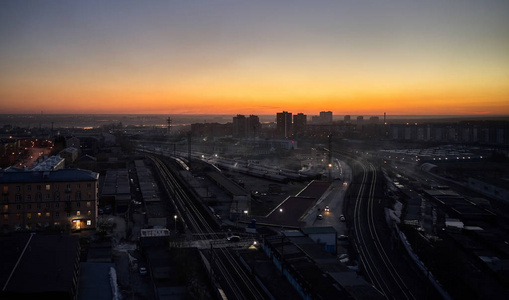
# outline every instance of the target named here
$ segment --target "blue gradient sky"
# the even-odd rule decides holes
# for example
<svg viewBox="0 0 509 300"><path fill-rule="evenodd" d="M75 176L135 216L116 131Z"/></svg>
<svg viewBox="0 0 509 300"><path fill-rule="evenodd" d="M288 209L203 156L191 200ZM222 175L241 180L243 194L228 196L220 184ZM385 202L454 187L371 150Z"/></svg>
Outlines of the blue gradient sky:
<svg viewBox="0 0 509 300"><path fill-rule="evenodd" d="M30 113L44 111L48 113L219 113L269 114L284 110L311 114L330 109L336 114L379 114L385 112L395 114L509 114L509 1L271 1L0 1L0 111L7 113Z"/></svg>

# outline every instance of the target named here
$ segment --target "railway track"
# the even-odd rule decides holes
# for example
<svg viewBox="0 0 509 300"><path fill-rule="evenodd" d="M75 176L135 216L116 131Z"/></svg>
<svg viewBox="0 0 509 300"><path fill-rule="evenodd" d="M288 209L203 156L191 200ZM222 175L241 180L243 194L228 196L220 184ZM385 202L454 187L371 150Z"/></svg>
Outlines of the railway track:
<svg viewBox="0 0 509 300"><path fill-rule="evenodd" d="M217 240L225 238L216 233L217 224L213 223L204 216L204 209L202 205L190 197L187 191L181 185L178 179L173 174L166 164L159 157L152 155L148 155L154 164L161 177L164 189L170 196L176 208L177 214L183 224L185 229L189 229L195 238L204 240L213 239ZM257 283L252 275L246 272L245 268L240 265L236 257L226 248L220 247L211 250L213 265L220 276L220 280L221 288L234 299L266 299L271 298Z"/></svg>
<svg viewBox="0 0 509 300"><path fill-rule="evenodd" d="M361 263L367 276L378 290L388 299L404 299L413 300L417 299L410 290L387 254L383 239L380 235L377 229L377 223L375 213L378 200L375 195L377 180L377 171L374 165L368 162L360 162L362 170L362 178L358 188L354 211L354 219L355 245L358 251Z"/></svg>

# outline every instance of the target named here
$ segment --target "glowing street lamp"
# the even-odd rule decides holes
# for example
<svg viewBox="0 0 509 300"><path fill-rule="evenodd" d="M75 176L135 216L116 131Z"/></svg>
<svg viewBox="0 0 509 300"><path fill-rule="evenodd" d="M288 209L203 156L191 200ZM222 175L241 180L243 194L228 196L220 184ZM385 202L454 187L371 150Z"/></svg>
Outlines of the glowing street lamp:
<svg viewBox="0 0 509 300"><path fill-rule="evenodd" d="M177 232L176 229L176 227L177 215L174 215L175 227L175 232Z"/></svg>

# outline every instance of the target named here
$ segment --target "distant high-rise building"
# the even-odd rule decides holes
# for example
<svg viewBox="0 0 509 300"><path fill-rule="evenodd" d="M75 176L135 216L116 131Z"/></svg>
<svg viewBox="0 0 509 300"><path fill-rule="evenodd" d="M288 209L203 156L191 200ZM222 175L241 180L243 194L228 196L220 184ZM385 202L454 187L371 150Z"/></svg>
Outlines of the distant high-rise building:
<svg viewBox="0 0 509 300"><path fill-rule="evenodd" d="M293 132L296 134L305 132L307 124L307 115L306 115L302 113L298 113L297 115L294 115L293 120Z"/></svg>
<svg viewBox="0 0 509 300"><path fill-rule="evenodd" d="M232 133L234 137L244 138L251 137L255 137L259 134L259 130L261 126L258 116L252 115L248 117L240 114L233 118L232 127Z"/></svg>
<svg viewBox="0 0 509 300"><path fill-rule="evenodd" d="M277 133L279 137L282 137L287 138L291 135L292 131L292 113L291 113L284 111L280 113L277 113L277 117L276 121L277 125Z"/></svg>
<svg viewBox="0 0 509 300"><path fill-rule="evenodd" d="M344 122L346 123L350 123L351 121L351 116L349 115L345 115L344 118Z"/></svg>
<svg viewBox="0 0 509 300"><path fill-rule="evenodd" d="M379 123L379 117L377 116L373 116L369 118L370 122L370 123L375 124Z"/></svg>
<svg viewBox="0 0 509 300"><path fill-rule="evenodd" d="M247 124L246 117L243 115L238 114L236 117L233 117L233 136L236 137L246 137L247 135Z"/></svg>
<svg viewBox="0 0 509 300"><path fill-rule="evenodd" d="M330 111L324 111L320 112L320 123L323 124L332 124L333 120L333 113Z"/></svg>
<svg viewBox="0 0 509 300"><path fill-rule="evenodd" d="M257 137L259 134L261 128L261 124L259 120L259 117L255 115L251 115L246 119L247 137Z"/></svg>
<svg viewBox="0 0 509 300"><path fill-rule="evenodd" d="M364 120L363 116L357 116L357 122L356 126L357 130L361 130L363 126Z"/></svg>

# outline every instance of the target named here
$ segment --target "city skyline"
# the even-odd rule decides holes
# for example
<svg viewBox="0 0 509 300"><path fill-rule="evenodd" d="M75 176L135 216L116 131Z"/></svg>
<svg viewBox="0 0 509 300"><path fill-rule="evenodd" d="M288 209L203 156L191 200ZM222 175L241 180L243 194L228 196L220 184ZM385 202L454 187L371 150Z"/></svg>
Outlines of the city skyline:
<svg viewBox="0 0 509 300"><path fill-rule="evenodd" d="M282 111L312 115L324 110L334 111L334 115L429 115L509 115L509 19L509 2L496 0L471 3L383 1L352 2L344 1L264 1L253 3L242 1L217 0L187 3L179 1L127 2L33 2L3 1L0 10L0 105L1 113L29 113L174 114L241 114L272 115Z"/></svg>

